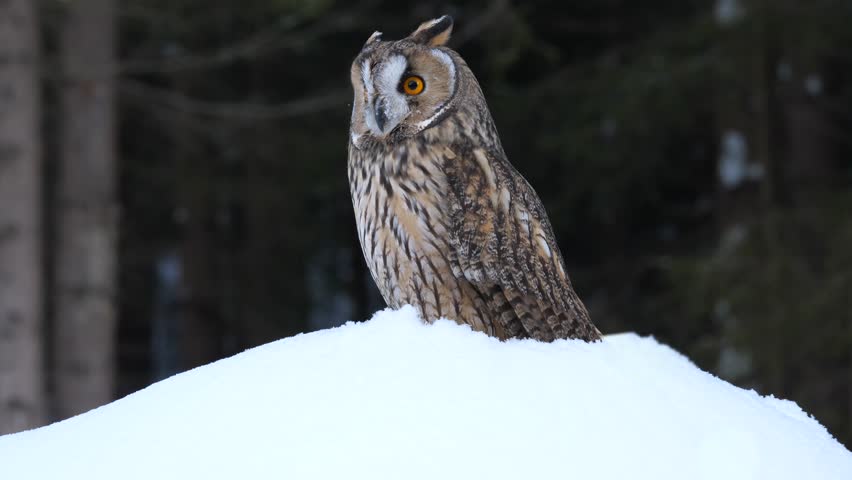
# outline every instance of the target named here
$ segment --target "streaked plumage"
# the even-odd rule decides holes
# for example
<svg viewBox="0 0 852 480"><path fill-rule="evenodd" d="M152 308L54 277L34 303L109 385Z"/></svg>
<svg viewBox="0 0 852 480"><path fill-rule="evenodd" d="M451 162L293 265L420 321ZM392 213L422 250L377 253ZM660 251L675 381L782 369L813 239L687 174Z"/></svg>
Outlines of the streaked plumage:
<svg viewBox="0 0 852 480"><path fill-rule="evenodd" d="M403 41L382 41L380 32L372 35L352 65L352 80L355 96L350 134L348 172L360 241L367 264L386 302L394 308L408 303L417 307L427 322L444 316L499 338L533 338L547 342L559 338L600 339L600 335L573 289L546 214L535 191L507 160L478 82L459 54L446 47L453 21L447 16L425 23ZM419 94L411 94L419 89L418 77L425 86Z"/></svg>

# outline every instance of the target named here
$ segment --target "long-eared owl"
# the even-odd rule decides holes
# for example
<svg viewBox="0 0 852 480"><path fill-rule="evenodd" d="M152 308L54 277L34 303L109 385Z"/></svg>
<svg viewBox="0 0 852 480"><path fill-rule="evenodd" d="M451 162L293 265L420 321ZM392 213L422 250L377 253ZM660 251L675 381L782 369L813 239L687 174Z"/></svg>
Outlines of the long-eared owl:
<svg viewBox="0 0 852 480"><path fill-rule="evenodd" d="M498 338L532 338L544 341L565 338L596 340L601 336L571 285L547 215L535 191L508 161L479 84L464 60L446 45L452 29L452 19L446 16L424 23L405 39L385 42L378 31L370 37L352 64L351 74L354 96L349 145L348 172L360 244L372 275L387 304L395 308L409 303L417 308L426 322L446 317Z"/></svg>

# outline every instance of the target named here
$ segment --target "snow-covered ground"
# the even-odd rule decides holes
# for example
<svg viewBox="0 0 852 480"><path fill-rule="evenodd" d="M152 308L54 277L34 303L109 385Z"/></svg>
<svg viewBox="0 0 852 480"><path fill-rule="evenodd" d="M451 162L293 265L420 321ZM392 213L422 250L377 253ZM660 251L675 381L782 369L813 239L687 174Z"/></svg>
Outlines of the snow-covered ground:
<svg viewBox="0 0 852 480"><path fill-rule="evenodd" d="M629 334L608 337L603 343L510 341L502 343L444 320L432 325L422 325L411 307L379 313L369 322L284 339L168 379L95 411L34 431L0 437L0 478L5 479L359 479L672 479L852 479L852 455L795 404L742 390L697 369L686 358L653 340Z"/></svg>

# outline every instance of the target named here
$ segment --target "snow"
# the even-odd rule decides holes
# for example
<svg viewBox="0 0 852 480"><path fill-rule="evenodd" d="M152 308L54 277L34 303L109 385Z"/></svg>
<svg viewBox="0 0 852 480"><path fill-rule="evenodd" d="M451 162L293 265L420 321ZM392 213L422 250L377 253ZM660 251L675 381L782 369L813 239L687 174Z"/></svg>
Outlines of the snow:
<svg viewBox="0 0 852 480"><path fill-rule="evenodd" d="M787 61L781 61L778 65L776 70L777 78L782 81L788 81L792 80L793 76L793 72L792 65Z"/></svg>
<svg viewBox="0 0 852 480"><path fill-rule="evenodd" d="M822 93L823 89L823 83L821 77L817 74L812 73L807 76L805 80L805 89L809 95L814 96L818 96Z"/></svg>
<svg viewBox="0 0 852 480"><path fill-rule="evenodd" d="M716 0L715 9L715 16L718 23L724 26L730 25L737 22L744 16L745 12L740 0Z"/></svg>
<svg viewBox="0 0 852 480"><path fill-rule="evenodd" d="M745 135L736 130L729 130L724 132L721 141L720 158L718 166L718 173L721 184L727 189L735 189L744 182L750 180L758 180L764 178L764 169L761 164L749 162L748 157L748 149Z"/></svg>
<svg viewBox="0 0 852 480"><path fill-rule="evenodd" d="M852 455L794 403L739 389L698 369L683 356L652 339L629 334L611 335L602 342L558 341L551 344L517 340L501 342L445 320L423 325L412 307L379 312L371 321L287 338L164 380L114 403L48 427L0 438L0 479L250 479L269 478L356 479L520 478L669 479L852 479Z"/></svg>

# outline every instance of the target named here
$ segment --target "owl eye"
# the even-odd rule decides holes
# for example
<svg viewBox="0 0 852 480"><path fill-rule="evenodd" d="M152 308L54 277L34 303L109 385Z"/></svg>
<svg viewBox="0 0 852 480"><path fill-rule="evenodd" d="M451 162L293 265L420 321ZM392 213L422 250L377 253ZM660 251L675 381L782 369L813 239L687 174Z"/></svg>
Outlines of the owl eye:
<svg viewBox="0 0 852 480"><path fill-rule="evenodd" d="M411 95L418 95L424 90L425 84L422 78L416 75L412 75L405 78L402 83L402 89L406 94Z"/></svg>

